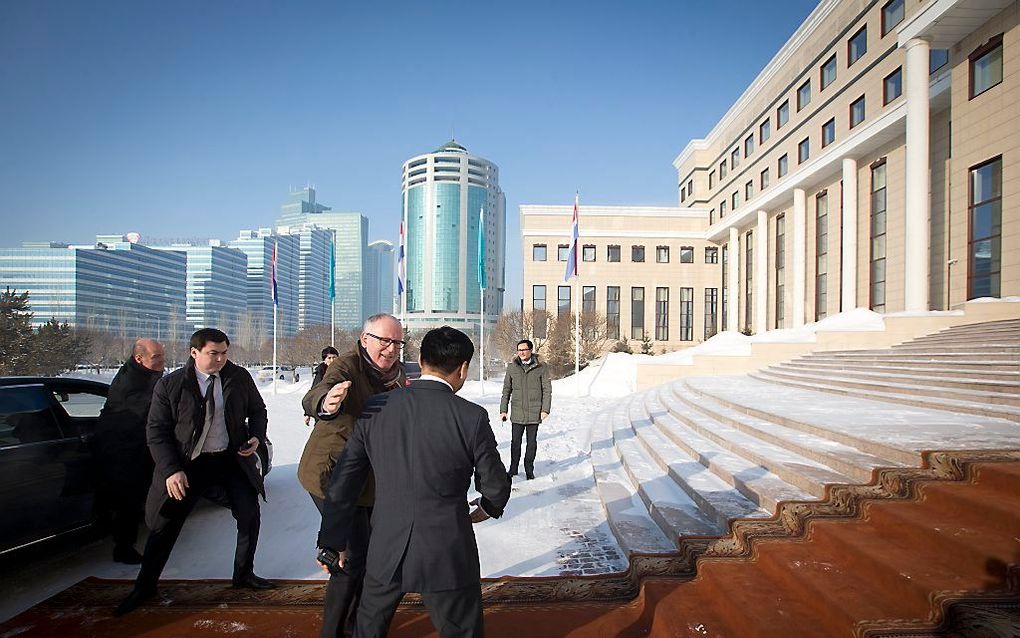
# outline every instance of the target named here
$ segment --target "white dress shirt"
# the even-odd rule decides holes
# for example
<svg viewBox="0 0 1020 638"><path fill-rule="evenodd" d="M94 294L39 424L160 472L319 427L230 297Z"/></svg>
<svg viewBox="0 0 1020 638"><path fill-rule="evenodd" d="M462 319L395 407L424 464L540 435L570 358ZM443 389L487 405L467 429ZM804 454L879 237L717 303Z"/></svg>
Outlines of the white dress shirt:
<svg viewBox="0 0 1020 638"><path fill-rule="evenodd" d="M224 410L224 403L221 374L216 372L216 379L213 387L215 406L213 414L207 414L204 428L203 441L200 452L205 453L221 452L226 450L229 444L229 437L225 421ZM205 374L196 367L195 370L200 390L205 398L209 379L211 375Z"/></svg>

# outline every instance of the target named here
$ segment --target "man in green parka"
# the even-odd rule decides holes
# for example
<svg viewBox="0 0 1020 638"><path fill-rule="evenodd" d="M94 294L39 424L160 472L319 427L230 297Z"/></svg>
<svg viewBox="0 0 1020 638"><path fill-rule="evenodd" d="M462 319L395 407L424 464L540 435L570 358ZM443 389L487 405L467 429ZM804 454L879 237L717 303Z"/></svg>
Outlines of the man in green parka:
<svg viewBox="0 0 1020 638"><path fill-rule="evenodd" d="M551 383L547 369L533 353L533 343L525 338L517 344L517 355L508 367L504 381L500 409L502 421L506 421L509 410L512 429L511 460L508 471L508 478L518 474L522 436L527 432L527 443L524 460L525 473L528 480L534 479L534 464L537 448L537 435L538 425L548 417L551 407Z"/></svg>

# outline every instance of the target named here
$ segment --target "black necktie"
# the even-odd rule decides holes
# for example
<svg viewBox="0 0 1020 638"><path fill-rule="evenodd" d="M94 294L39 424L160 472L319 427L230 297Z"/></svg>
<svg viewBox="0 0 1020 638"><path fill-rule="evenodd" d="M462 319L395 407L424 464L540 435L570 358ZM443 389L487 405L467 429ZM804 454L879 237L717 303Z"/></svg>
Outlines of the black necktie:
<svg viewBox="0 0 1020 638"><path fill-rule="evenodd" d="M216 375L210 375L208 382L206 396L206 405L207 427L211 427L212 425L215 411L215 395L214 390Z"/></svg>

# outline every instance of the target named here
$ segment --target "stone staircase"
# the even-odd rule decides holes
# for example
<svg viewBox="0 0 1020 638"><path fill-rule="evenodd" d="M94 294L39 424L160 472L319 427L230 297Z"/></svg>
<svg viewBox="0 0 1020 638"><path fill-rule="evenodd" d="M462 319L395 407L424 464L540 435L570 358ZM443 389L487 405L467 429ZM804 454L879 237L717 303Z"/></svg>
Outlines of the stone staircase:
<svg viewBox="0 0 1020 638"><path fill-rule="evenodd" d="M675 552L685 539L727 535L733 520L770 518L783 502L825 499L830 485L870 483L877 469L918 467L926 450L949 449L987 450L1020 448L1020 319L958 326L887 349L817 353L745 375L684 378L625 398L617 407L596 417L591 451L596 480L610 526L624 550L633 553Z"/></svg>

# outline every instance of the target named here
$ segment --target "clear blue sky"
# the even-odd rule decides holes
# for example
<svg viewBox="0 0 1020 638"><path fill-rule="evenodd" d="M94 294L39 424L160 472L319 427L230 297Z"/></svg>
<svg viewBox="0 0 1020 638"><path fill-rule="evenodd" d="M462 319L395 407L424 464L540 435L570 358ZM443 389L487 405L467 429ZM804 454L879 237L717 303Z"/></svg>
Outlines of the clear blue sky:
<svg viewBox="0 0 1020 638"><path fill-rule="evenodd" d="M708 2L515 2L511 3L294 1L6 0L0 3L0 246L17 246L23 240L91 242L95 234L136 231L149 236L235 238L239 229L272 225L291 185L315 184L320 201L338 210L360 211L370 219L370 239L396 239L400 213L400 167L408 157L435 149L451 137L499 166L508 212L508 306L515 307L520 294L519 204L570 204L577 188L584 204L678 205L672 160L691 139L705 135L816 5L816 0Z"/></svg>

